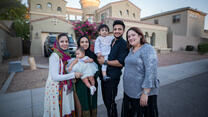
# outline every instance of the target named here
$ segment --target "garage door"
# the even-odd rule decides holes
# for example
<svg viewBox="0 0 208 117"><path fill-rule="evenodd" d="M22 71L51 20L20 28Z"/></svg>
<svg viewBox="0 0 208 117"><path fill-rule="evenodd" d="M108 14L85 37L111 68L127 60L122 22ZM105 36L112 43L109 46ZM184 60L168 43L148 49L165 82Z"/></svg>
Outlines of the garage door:
<svg viewBox="0 0 208 117"><path fill-rule="evenodd" d="M42 53L43 57L44 55L44 43L46 39L49 34L50 33L41 33L41 41Z"/></svg>

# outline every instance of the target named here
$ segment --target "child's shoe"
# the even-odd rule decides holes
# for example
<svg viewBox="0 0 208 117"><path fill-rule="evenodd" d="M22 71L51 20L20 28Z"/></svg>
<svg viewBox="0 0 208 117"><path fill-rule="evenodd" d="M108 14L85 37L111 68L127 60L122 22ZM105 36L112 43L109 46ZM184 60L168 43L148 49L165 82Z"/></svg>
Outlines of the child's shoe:
<svg viewBox="0 0 208 117"><path fill-rule="evenodd" d="M91 86L90 89L90 94L93 95L94 95L95 91L96 91L96 87L95 86Z"/></svg>

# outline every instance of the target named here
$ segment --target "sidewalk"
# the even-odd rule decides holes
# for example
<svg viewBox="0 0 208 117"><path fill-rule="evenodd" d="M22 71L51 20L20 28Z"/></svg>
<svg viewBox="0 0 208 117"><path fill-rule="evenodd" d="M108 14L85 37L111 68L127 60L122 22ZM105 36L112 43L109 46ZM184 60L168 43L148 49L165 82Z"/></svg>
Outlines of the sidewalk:
<svg viewBox="0 0 208 117"><path fill-rule="evenodd" d="M27 90L13 93L5 94L0 95L0 113L1 117L42 117L43 112L44 96L44 88L39 88L37 89ZM158 70L158 79L159 77L161 83L160 85L162 86L178 81L203 73L208 72L208 59L203 59L205 60L202 60L180 64L164 67L159 67ZM117 100L122 99L123 93L123 88L122 86L123 84L122 77L118 88L119 89L118 94L116 98ZM99 109L104 106L103 105L101 90L99 86L98 91L98 109ZM106 115L106 111L104 110L98 110L98 113L99 117L105 117ZM100 81L98 81L99 85L100 87ZM117 105L120 106L122 105Z"/></svg>

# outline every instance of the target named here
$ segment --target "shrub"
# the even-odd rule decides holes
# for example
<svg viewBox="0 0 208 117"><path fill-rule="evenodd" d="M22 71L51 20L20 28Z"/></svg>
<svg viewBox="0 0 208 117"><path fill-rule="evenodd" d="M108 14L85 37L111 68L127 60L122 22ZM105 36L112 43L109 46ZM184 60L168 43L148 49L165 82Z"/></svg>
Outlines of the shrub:
<svg viewBox="0 0 208 117"><path fill-rule="evenodd" d="M208 52L208 43L202 43L204 44L199 44L198 47L198 52L202 54L203 54Z"/></svg>
<svg viewBox="0 0 208 117"><path fill-rule="evenodd" d="M75 31L76 37L79 38L79 37L84 35L89 36L87 37L91 40L92 39L96 39L96 38L98 35L97 28L97 24L95 23L91 23L88 21L80 22L82 21L75 21L77 22L73 22L73 26Z"/></svg>
<svg viewBox="0 0 208 117"><path fill-rule="evenodd" d="M194 50L194 46L190 45L187 45L185 50L188 51L193 51Z"/></svg>

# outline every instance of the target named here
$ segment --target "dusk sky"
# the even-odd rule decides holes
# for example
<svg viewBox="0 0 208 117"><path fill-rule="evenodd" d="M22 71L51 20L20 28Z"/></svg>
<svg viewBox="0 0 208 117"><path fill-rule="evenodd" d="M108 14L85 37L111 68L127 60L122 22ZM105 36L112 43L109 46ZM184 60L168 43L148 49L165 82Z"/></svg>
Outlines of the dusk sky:
<svg viewBox="0 0 208 117"><path fill-rule="evenodd" d="M190 7L201 11L205 13L208 13L208 0L129 0L142 10L141 13L141 18L163 12L180 8L186 7ZM67 6L75 8L81 8L79 1L81 0L65 0L68 2ZM121 0L101 0L100 6L98 7L101 7L111 2L119 1ZM206 16L205 23L205 29L207 29L208 31L208 16ZM25 1L27 0L22 0Z"/></svg>

